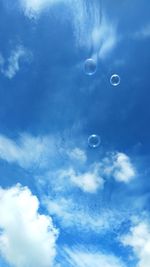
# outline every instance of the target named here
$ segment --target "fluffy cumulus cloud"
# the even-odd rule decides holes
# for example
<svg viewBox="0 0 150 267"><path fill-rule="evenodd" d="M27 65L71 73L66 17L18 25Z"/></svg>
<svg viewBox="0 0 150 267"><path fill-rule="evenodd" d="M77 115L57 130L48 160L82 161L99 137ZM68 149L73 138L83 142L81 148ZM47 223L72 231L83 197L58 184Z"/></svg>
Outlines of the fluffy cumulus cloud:
<svg viewBox="0 0 150 267"><path fill-rule="evenodd" d="M65 178L68 177L71 183L75 186L80 188L83 192L92 193L96 193L98 189L103 188L104 182L103 178L99 175L99 169L97 165L96 165L91 169L93 170L82 173L75 173L77 172L73 169L72 168L67 170L63 170L60 174L61 178Z"/></svg>
<svg viewBox="0 0 150 267"><path fill-rule="evenodd" d="M21 187L19 184L9 189L0 189L0 230L1 228L0 236L0 253L5 260L12 266L18 267L22 266L23 267L48 267L53 266L53 262L56 252L55 244L58 234L58 232L54 226L50 217L45 215L38 214L39 203L37 197L32 195L29 189L25 187Z"/></svg>
<svg viewBox="0 0 150 267"><path fill-rule="evenodd" d="M74 247L76 248L65 248L64 250L64 254L69 266L74 267L92 267L90 266L98 267L102 266L109 267L123 267L125 266L122 261L113 255L109 254L105 254L98 251L92 250L93 249L88 250L78 247Z"/></svg>
<svg viewBox="0 0 150 267"><path fill-rule="evenodd" d="M117 152L117 153L110 154L110 155L103 160L103 164L102 165L104 173L108 176L113 176L116 181L121 182L128 183L134 179L136 174L135 168L134 167L130 159L126 154Z"/></svg>
<svg viewBox="0 0 150 267"><path fill-rule="evenodd" d="M88 172L80 175L75 175L77 174L73 171L72 171L70 176L71 180L74 184L80 188L85 192L94 193L100 188L103 188L104 180L96 173L92 173Z"/></svg>
<svg viewBox="0 0 150 267"><path fill-rule="evenodd" d="M113 167L114 171L113 173L114 177L117 181L129 183L127 182L131 181L135 176L135 171L133 165L132 165L129 157L123 153L118 153L115 155Z"/></svg>
<svg viewBox="0 0 150 267"><path fill-rule="evenodd" d="M4 59L2 55L0 55L0 67L1 73L5 76L10 79L12 79L20 69L20 62L21 60L25 61L29 61L31 58L31 53L29 53L29 51L22 46L20 45L18 45L15 49L11 51L10 57L6 60Z"/></svg>
<svg viewBox="0 0 150 267"><path fill-rule="evenodd" d="M138 260L137 267L149 267L150 263L150 223L146 221L141 221L143 222L139 222L135 225L131 227L130 232L130 233L125 236L124 235L121 239L122 243L126 246L130 246L135 254Z"/></svg>

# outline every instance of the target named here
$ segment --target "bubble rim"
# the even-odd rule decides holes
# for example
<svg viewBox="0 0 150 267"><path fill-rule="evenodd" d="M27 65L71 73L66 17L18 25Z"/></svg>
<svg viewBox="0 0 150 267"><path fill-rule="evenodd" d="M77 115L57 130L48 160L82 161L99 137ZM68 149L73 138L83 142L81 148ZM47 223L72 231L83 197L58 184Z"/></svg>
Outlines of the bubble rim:
<svg viewBox="0 0 150 267"><path fill-rule="evenodd" d="M110 78L110 84L115 87L119 85L121 81L120 76L119 75L115 73L116 74L112 74ZM117 83L113 83L112 80L113 77L117 78L116 77L118 78L118 82Z"/></svg>
<svg viewBox="0 0 150 267"><path fill-rule="evenodd" d="M84 73L89 76L90 76L94 75L97 71L97 65L96 60L95 60L92 58L87 58L84 62ZM85 68L86 69L85 67L87 62L90 62L88 61L94 62L95 66L95 70L92 72L86 72Z"/></svg>
<svg viewBox="0 0 150 267"><path fill-rule="evenodd" d="M88 143L89 147L94 148L96 148L100 146L101 142L101 137L97 134L91 134L88 138ZM92 138L97 138L98 141L97 144L93 144L95 145L90 144L90 139Z"/></svg>

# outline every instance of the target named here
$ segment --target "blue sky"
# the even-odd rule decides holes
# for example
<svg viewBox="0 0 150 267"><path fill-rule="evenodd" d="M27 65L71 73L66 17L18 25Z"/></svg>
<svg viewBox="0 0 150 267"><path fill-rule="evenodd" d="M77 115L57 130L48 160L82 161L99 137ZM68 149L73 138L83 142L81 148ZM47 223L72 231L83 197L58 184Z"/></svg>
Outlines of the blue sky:
<svg viewBox="0 0 150 267"><path fill-rule="evenodd" d="M149 163L150 135L149 80L150 56L149 52L150 36L149 3L145 1L122 1L82 0L15 0L12 5L10 0L2 0L0 4L0 163L0 267L7 267L111 267L150 267L150 210L149 206L150 194L150 170ZM96 63L96 72L92 75L86 75L85 70L85 62L89 57ZM88 142L89 138L93 134L100 136L101 144L96 148L92 148ZM118 74L120 78L120 85L114 86L109 82L112 74Z"/></svg>

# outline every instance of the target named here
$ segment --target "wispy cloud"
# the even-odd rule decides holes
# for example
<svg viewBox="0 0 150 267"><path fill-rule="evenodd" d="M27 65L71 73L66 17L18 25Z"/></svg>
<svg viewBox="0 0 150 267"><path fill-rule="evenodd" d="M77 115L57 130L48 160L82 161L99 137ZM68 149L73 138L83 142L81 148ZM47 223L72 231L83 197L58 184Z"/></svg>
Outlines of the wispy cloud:
<svg viewBox="0 0 150 267"><path fill-rule="evenodd" d="M26 15L31 18L34 17L36 17L38 15L44 10L50 6L51 6L57 3L61 2L61 0L20 0L20 3L25 13L25 15Z"/></svg>
<svg viewBox="0 0 150 267"><path fill-rule="evenodd" d="M54 159L55 152L55 148L56 142L50 137L36 137L26 134L22 134L17 140L13 140L2 135L0 135L0 158L7 161L9 163L15 163L22 167L23 168L27 168L25 169L32 167L32 168L41 167L47 166L53 156Z"/></svg>
<svg viewBox="0 0 150 267"><path fill-rule="evenodd" d="M39 183L40 190L45 188L49 187L49 191L48 195L42 196L43 203L47 208L50 214L54 216L59 220L62 227L76 227L82 229L90 229L97 232L104 230L109 231L119 227L129 214L114 207L113 209L109 208L109 204L104 201L105 197L105 193L108 189L110 180L114 178L116 182L128 184L135 178L135 168L131 162L130 158L125 153L117 153L109 153L100 161L90 165L89 163L84 167L79 164L77 164L73 161L68 161L68 166L61 168L55 172L50 172L42 177L37 177L36 180L37 184ZM86 207L94 205L97 201L96 197L98 197L98 208L88 210ZM76 203L76 198L79 192L82 202ZM93 195L93 200L91 201L90 195Z"/></svg>
<svg viewBox="0 0 150 267"><path fill-rule="evenodd" d="M117 229L121 226L122 222L127 218L124 217L128 215L123 212L117 211L118 210L113 210L108 208L102 203L100 208L97 210L88 209L88 204L82 203L82 205L75 199L71 198L70 194L68 197L47 197L43 198L42 203L46 206L49 213L51 216L58 219L62 229L66 229L70 228L84 231L92 231L96 233L117 231Z"/></svg>
<svg viewBox="0 0 150 267"><path fill-rule="evenodd" d="M71 24L73 25L73 29L77 47L83 47L87 50L88 54L91 53L91 57L94 57L97 61L99 59L105 59L109 55L116 45L118 41L117 27L116 23L109 20L105 15L102 9L102 6L100 2L94 1L88 3L83 0L67 0L69 1L61 0L43 0L45 1L39 0L20 0L21 5L25 13L29 17L37 17L45 10L57 4L62 4L66 6L67 11L65 16L67 20L69 19ZM61 19L64 19L63 14Z"/></svg>
<svg viewBox="0 0 150 267"><path fill-rule="evenodd" d="M150 23L148 24L144 27L142 28L138 31L134 33L133 37L136 39L143 39L150 38Z"/></svg>
<svg viewBox="0 0 150 267"><path fill-rule="evenodd" d="M117 27L116 24L108 20L104 14L103 14L102 18L101 23L96 23L93 28L91 33L92 39L93 53L92 57L98 59L105 59L112 51L115 47L118 41Z"/></svg>
<svg viewBox="0 0 150 267"><path fill-rule="evenodd" d="M85 151L81 150L81 149L77 147L72 149L71 149L65 152L68 154L69 158L76 161L76 160L80 162L85 163L87 159L87 155L86 155Z"/></svg>
<svg viewBox="0 0 150 267"><path fill-rule="evenodd" d="M12 79L17 73L20 69L20 62L21 60L25 61L29 61L31 58L31 53L30 53L22 46L18 46L13 50L11 52L10 57L6 60L4 59L2 55L0 55L0 70L3 75L10 79Z"/></svg>
<svg viewBox="0 0 150 267"><path fill-rule="evenodd" d="M121 224L125 217L123 213L118 210L112 210L108 208L104 209L105 203L104 204L105 194L109 186L109 182L111 179L115 179L116 183L121 183L128 184L136 177L135 168L131 162L130 157L123 153L107 153L107 156L91 163L89 162L88 155L85 150L78 147L73 148L73 144L62 147L59 137L46 136L36 137L26 134L22 134L18 139L14 140L0 134L0 158L10 163L14 163L25 169L33 170L37 187L41 195L41 200L48 210L50 215L57 217L63 227L79 227L83 229L91 229L95 231L107 230L112 229ZM92 210L87 210L88 205L95 205L96 202L98 197L98 209ZM83 203L76 203L76 198L79 193ZM92 202L91 200L91 196L93 196Z"/></svg>
<svg viewBox="0 0 150 267"><path fill-rule="evenodd" d="M92 266L97 267L101 266L110 267L123 267L125 266L123 262L120 259L113 255L105 253L103 253L94 249L88 249L81 247L75 247L71 248L65 248L63 253L66 260L70 267L90 267Z"/></svg>
<svg viewBox="0 0 150 267"><path fill-rule="evenodd" d="M114 177L117 182L121 182L128 183L134 179L136 175L136 170L132 163L130 158L124 153L119 152L107 153L107 157L102 158L100 162L95 162L92 164L87 164L87 156L86 151L77 147L73 148L65 147L61 147L61 139L50 136L39 136L35 137L31 135L23 133L15 141L3 135L0 135L0 158L8 162L12 163L16 163L24 168L30 168L31 165L38 165L42 167L49 165L50 161L54 161L56 157L58 161L62 156L62 154L68 163L66 167L59 166L55 174L62 183L64 183L64 178L68 177L70 181L75 185L82 189L86 192L96 192L98 188L103 188L104 182L104 178L110 177ZM82 162L82 168L80 167ZM83 170L86 168L86 171Z"/></svg>
<svg viewBox="0 0 150 267"><path fill-rule="evenodd" d="M56 240L58 235L58 231L53 225L51 217L44 215L38 214L39 202L36 196L32 195L31 191L27 187L23 187L19 185L13 187L8 189L4 189L0 188L0 230L0 253L11 266L20 267L20 266L24 267L28 266L33 267L49 267L53 265L53 261L56 254Z"/></svg>

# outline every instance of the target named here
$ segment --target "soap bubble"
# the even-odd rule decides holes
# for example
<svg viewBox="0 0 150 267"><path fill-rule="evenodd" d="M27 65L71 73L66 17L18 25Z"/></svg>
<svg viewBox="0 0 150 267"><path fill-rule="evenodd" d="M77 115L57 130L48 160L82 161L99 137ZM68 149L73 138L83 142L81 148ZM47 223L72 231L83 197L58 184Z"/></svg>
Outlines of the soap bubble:
<svg viewBox="0 0 150 267"><path fill-rule="evenodd" d="M88 143L91 148L96 148L100 145L101 141L101 140L100 136L96 134L91 134L93 135L90 135L88 139Z"/></svg>
<svg viewBox="0 0 150 267"><path fill-rule="evenodd" d="M86 58L84 65L84 70L85 74L90 75L90 76L94 74L95 74L95 73L97 69L97 64L95 60L91 58L87 59Z"/></svg>
<svg viewBox="0 0 150 267"><path fill-rule="evenodd" d="M115 74L113 74L110 79L110 81L111 85L116 86L118 86L120 83L120 79L119 75Z"/></svg>

